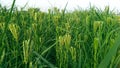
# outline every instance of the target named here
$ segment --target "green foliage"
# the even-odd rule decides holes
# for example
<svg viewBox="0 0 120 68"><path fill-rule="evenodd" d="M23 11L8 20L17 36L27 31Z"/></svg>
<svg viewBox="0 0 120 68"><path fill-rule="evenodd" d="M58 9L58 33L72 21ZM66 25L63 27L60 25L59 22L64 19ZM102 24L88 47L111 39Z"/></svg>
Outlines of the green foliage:
<svg viewBox="0 0 120 68"><path fill-rule="evenodd" d="M49 9L48 12L43 12L36 8L31 8L26 11L22 10L18 11L18 9L14 10L14 2L10 10L0 6L0 58L0 67L3 68L98 68L96 67L103 68L107 68L118 67L120 64L119 38L118 39L120 31L120 16L114 14L113 12L109 11L109 7L106 7L104 11L98 10L93 7L92 7L88 10L76 10L72 12L68 12L65 10L66 8L61 11L60 10L56 8L52 9Z"/></svg>

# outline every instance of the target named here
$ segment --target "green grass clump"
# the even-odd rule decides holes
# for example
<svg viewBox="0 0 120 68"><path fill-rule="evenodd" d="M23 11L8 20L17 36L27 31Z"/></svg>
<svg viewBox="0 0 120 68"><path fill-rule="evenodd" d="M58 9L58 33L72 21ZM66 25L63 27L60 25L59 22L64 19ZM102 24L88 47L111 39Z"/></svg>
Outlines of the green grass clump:
<svg viewBox="0 0 120 68"><path fill-rule="evenodd" d="M64 9L60 11L60 10L56 8L52 9L49 9L48 12L43 12L36 8L30 8L27 10L19 10L18 12L17 8L14 8L14 2L13 5L11 9L10 10L5 7L0 6L0 58L0 67L3 68L99 68L115 68L120 66L120 53L119 48L120 42L119 44L120 36L120 16L115 14L114 12L109 11L109 7L106 7L104 11L92 7L88 10L76 10L72 12L68 12Z"/></svg>

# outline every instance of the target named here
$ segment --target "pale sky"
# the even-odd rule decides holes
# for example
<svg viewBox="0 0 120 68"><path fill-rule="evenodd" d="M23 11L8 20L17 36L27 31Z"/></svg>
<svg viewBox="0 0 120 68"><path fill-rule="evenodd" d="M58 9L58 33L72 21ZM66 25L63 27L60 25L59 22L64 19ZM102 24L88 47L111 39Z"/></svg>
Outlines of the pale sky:
<svg viewBox="0 0 120 68"><path fill-rule="evenodd" d="M120 13L120 6L119 8L120 2L120 0L16 0L15 6L16 5L18 7L22 7L28 2L27 6L26 7L26 8L31 7L35 7L39 8L43 11L45 11L49 8L56 7L60 9L63 9L68 1L67 10L73 10L78 8L78 6L82 8L83 9L88 9L90 7L90 3L92 6L95 6L101 9L104 9L104 7L109 5L111 10L113 10L113 9L117 11L118 9ZM3 7L4 6L10 7L12 3L13 0L0 0L0 5L1 3Z"/></svg>

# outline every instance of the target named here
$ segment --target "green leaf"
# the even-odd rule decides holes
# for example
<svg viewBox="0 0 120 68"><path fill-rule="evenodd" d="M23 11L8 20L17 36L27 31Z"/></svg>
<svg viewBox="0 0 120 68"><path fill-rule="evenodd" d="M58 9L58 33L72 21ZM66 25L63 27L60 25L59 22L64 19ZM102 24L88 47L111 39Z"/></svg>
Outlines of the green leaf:
<svg viewBox="0 0 120 68"><path fill-rule="evenodd" d="M107 68L108 64L109 66L110 60L111 60L114 55L115 57L115 55L120 44L120 34L119 36L116 40L114 44L111 48L110 50L109 48L109 51L106 55L105 57L99 65L99 67L97 68Z"/></svg>

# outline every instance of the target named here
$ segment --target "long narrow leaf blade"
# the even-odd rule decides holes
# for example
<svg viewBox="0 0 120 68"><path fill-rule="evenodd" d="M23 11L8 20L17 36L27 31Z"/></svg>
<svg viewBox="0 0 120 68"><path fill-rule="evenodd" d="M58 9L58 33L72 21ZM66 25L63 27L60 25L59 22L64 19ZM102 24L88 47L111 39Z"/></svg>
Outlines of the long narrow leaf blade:
<svg viewBox="0 0 120 68"><path fill-rule="evenodd" d="M113 55L114 57L120 44L120 35L116 40L113 46L106 55L102 62L100 64L98 68L107 68L108 64L109 64L111 59L112 59Z"/></svg>

